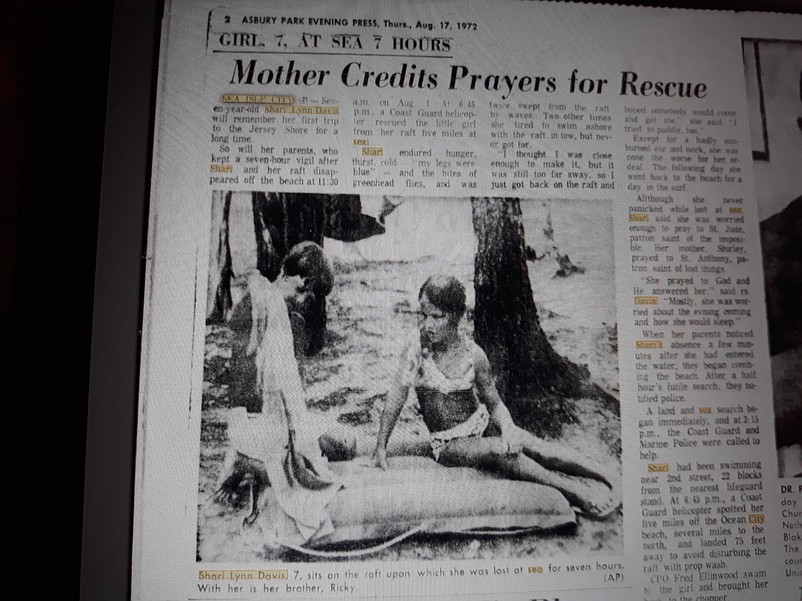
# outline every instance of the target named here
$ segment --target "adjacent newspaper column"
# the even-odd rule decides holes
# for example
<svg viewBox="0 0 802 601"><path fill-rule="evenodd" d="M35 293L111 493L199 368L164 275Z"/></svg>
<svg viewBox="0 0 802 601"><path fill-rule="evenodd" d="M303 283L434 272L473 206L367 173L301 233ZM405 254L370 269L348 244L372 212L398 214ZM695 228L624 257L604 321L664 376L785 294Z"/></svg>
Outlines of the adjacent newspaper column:
<svg viewBox="0 0 802 601"><path fill-rule="evenodd" d="M799 438L798 318L795 314L795 203L783 198L800 180L792 159L802 146L777 119L802 116L792 79L802 79L798 18L773 16L749 24L736 14L545 3L460 3L413 4L180 2L166 8L160 74L143 343L133 579L134 598L208 599L430 598L717 601L798 595ZM765 160L770 147L783 158Z"/></svg>

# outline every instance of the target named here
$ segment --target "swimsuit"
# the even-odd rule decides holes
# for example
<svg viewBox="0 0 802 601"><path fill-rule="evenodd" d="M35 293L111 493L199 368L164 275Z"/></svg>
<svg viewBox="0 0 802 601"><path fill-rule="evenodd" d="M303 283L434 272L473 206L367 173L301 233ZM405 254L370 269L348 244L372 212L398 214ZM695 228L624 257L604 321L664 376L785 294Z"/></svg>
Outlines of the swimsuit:
<svg viewBox="0 0 802 601"><path fill-rule="evenodd" d="M475 371L471 351L475 343L468 338L464 338L464 343L469 352L469 358L465 363L465 369L461 375L453 378L445 375L436 364L429 349L422 348L418 337L409 346L405 356L401 381L406 386L431 390L447 395L457 392L472 391L474 387ZM463 422L449 429L431 434L431 447L435 460L439 460L439 456L442 450L449 441L460 438L482 436L489 423L489 414L485 405L481 402L475 412Z"/></svg>
<svg viewBox="0 0 802 601"><path fill-rule="evenodd" d="M473 390L475 375L472 352L475 343L467 338L462 339L469 352L462 375L455 377L446 376L435 363L430 350L421 347L420 341L417 337L408 346L403 361L401 381L404 386L432 390L448 395L456 392Z"/></svg>
<svg viewBox="0 0 802 601"><path fill-rule="evenodd" d="M435 460L439 462L439 457L442 450L450 441L460 438L475 437L481 437L489 424L489 414L485 404L480 404L476 411L465 421L447 430L434 433L432 433L430 443Z"/></svg>

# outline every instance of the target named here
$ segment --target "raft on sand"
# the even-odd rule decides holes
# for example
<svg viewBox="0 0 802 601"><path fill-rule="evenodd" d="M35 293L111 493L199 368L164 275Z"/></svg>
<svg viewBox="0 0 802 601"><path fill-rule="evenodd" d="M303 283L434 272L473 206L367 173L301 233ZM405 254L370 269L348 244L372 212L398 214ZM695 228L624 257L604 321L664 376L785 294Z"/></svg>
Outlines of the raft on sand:
<svg viewBox="0 0 802 601"><path fill-rule="evenodd" d="M331 545L356 545L368 541L381 541L380 549L415 533L489 535L516 534L576 525L575 513L567 499L555 488L535 483L505 479L494 473L466 467L443 467L427 456L390 456L387 471L370 466L370 458L355 458L355 439L345 432L318 432L307 410L297 364L294 359L292 333L283 297L265 278L255 275L248 281L253 313L249 349L256 363L257 383L263 398L261 413L247 414L245 408L233 408L229 415L228 435L231 444L214 497L219 501L230 500L244 484L250 484L251 512L243 521L245 527L259 527L264 533L267 546L282 546L313 554L324 554L314 550ZM413 453L425 453L419 446L408 450Z"/></svg>
<svg viewBox="0 0 802 601"><path fill-rule="evenodd" d="M575 523L575 515L568 502L556 489L539 484L495 478L488 473L471 468L445 468L430 458L406 456L389 459L388 472L373 468L361 469L338 493L329 506L334 528L332 533L310 542L314 545L377 539L391 539L409 532L473 534L511 534L550 529Z"/></svg>
<svg viewBox="0 0 802 601"><path fill-rule="evenodd" d="M251 513L242 521L246 527L257 526L265 533L267 545L288 547L301 551L329 546L370 541L385 541L383 547L420 532L432 534L508 535L548 530L576 525L575 513L566 498L554 488L535 483L505 479L493 473L465 467L443 467L430 457L411 455L389 457L387 471L369 466L367 457L344 461L316 462L305 457L296 462L288 459L296 451L291 448L265 444L263 415L246 415L244 408L231 409L229 424L231 448L220 485L223 494L228 494L245 485L250 485ZM348 454L353 448L339 436L324 434L319 444L334 454ZM273 447L271 455L266 454L267 446ZM263 460L260 456L281 458Z"/></svg>

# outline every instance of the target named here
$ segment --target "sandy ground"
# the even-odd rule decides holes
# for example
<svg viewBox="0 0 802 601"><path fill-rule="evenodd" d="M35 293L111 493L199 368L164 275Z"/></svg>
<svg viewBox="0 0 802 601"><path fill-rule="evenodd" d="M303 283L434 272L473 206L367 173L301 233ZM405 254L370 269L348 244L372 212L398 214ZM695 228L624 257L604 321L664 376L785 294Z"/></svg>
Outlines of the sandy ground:
<svg viewBox="0 0 802 601"><path fill-rule="evenodd" d="M352 427L357 437L359 454L369 455L373 448L390 375L396 367L402 341L416 331L416 293L425 276L441 268L442 257L424 256L409 260L366 260L364 252L327 243L327 251L333 258L336 285L328 299L329 328L325 347L317 356L302 361L302 372L308 408L324 428L336 424ZM528 264L541 323L556 350L574 362L586 366L595 382L618 397L617 336L613 310L611 253L598 249L599 237L573 236L570 243L557 241L562 252L569 252L573 262L587 269L568 278L554 278L558 263L550 257ZM207 326L204 378L199 491L198 557L204 561L312 561L294 553L268 549L255 530L244 530L241 524L249 508L224 506L210 500L228 443L227 428L231 330L223 325ZM616 555L623 552L622 512L619 508L607 521L597 521L579 518L575 531L490 538L461 537L417 538L404 541L365 559L440 559L554 556ZM566 427L561 440L604 464L608 471L620 475L620 420L617 413L591 399L576 399L580 423ZM427 436L427 432L413 402L406 403L392 438ZM449 271L467 283L472 280L473 267L469 252L449 260ZM547 244L530 223L526 239L539 251ZM575 224L579 214L593 220L599 217L585 207L563 218ZM533 207L531 219L541 224L543 206ZM559 213L554 215L554 230L564 229ZM469 311L465 324L466 332L472 331L469 293Z"/></svg>

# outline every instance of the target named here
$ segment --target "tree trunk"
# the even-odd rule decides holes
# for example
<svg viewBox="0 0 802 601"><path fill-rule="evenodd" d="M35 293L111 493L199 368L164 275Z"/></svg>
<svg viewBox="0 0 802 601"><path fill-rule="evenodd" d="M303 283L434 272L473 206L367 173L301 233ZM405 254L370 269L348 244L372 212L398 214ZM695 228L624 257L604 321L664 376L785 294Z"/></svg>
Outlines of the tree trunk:
<svg viewBox="0 0 802 601"><path fill-rule="evenodd" d="M278 194L284 205L284 213L286 218L285 233L286 252L298 243L306 241L311 241L322 247L324 243L324 229L326 220L325 207L325 200L328 195L316 194Z"/></svg>
<svg viewBox="0 0 802 601"><path fill-rule="evenodd" d="M231 252L229 242L229 218L232 192L213 191L212 200L212 229L214 237L212 241L213 247L210 252L209 279L209 284L207 288L207 304L206 315L207 321L217 321L226 319L232 307L232 300L230 288L233 275Z"/></svg>
<svg viewBox="0 0 802 601"><path fill-rule="evenodd" d="M474 230L478 238L474 282L476 296L474 319L476 343L486 352L492 367L497 386L516 423L538 434L559 435L564 424L576 421L574 405L568 399L580 396L597 396L606 394L597 387L589 384L587 371L563 358L554 351L540 325L526 264L526 251L519 199L501 198L473 198L472 205Z"/></svg>
<svg viewBox="0 0 802 601"><path fill-rule="evenodd" d="M288 250L285 233L286 219L283 207L283 203L277 194L266 194L262 192L253 192L252 197L252 203L255 239L256 243L256 266L258 271L272 282L276 280L281 271L281 263Z"/></svg>

